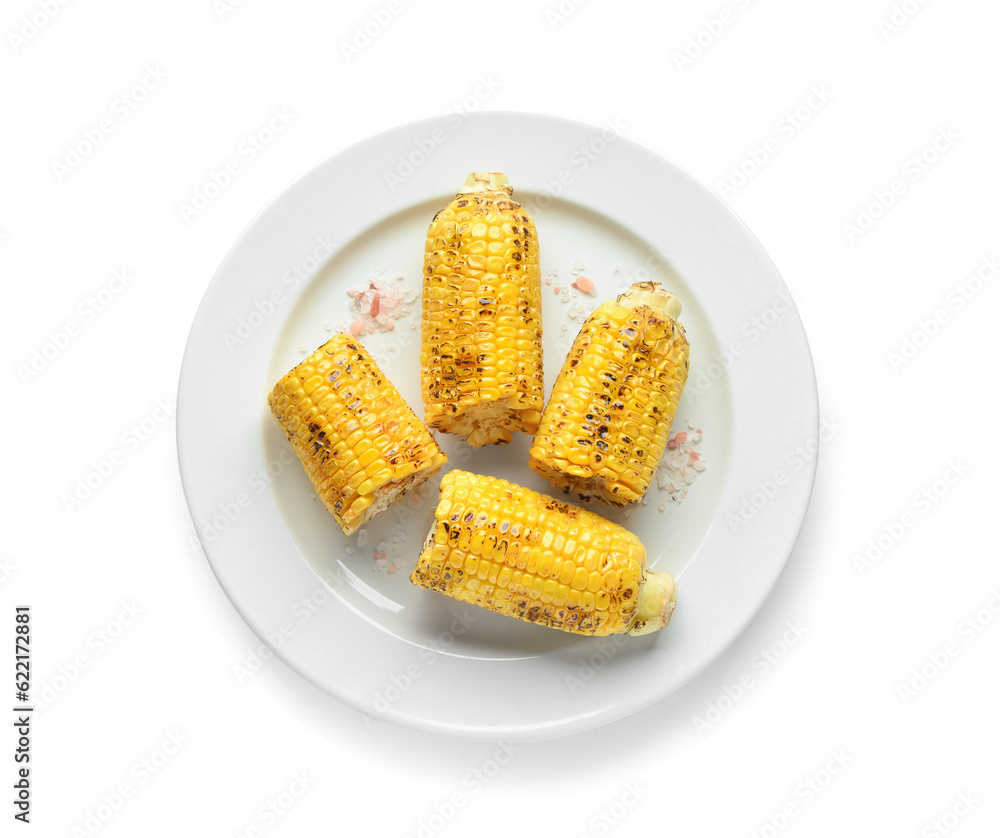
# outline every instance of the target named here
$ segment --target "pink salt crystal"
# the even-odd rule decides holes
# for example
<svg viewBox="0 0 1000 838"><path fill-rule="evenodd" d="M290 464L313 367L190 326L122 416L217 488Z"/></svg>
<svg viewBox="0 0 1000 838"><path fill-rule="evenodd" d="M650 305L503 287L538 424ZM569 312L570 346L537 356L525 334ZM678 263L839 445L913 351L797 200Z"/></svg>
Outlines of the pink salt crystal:
<svg viewBox="0 0 1000 838"><path fill-rule="evenodd" d="M560 293L560 289L559 286L554 286L553 289L555 294L557 295Z"/></svg>
<svg viewBox="0 0 1000 838"><path fill-rule="evenodd" d="M700 458L696 451L691 451L689 454L688 463L693 464L699 460Z"/></svg>
<svg viewBox="0 0 1000 838"><path fill-rule="evenodd" d="M575 278L571 285L584 293L592 294L594 290L594 283L588 278L582 275Z"/></svg>
<svg viewBox="0 0 1000 838"><path fill-rule="evenodd" d="M377 317L379 313L380 294L376 291L373 297L370 310L370 317Z"/></svg>
<svg viewBox="0 0 1000 838"><path fill-rule="evenodd" d="M669 450L675 450L677 447L677 442L676 438L668 439L667 446Z"/></svg>
<svg viewBox="0 0 1000 838"><path fill-rule="evenodd" d="M365 329L365 324L361 319L357 319L350 324L350 334L356 336L362 333Z"/></svg>
<svg viewBox="0 0 1000 838"><path fill-rule="evenodd" d="M679 432L675 437L677 444L682 444L686 442L687 438L687 432Z"/></svg>

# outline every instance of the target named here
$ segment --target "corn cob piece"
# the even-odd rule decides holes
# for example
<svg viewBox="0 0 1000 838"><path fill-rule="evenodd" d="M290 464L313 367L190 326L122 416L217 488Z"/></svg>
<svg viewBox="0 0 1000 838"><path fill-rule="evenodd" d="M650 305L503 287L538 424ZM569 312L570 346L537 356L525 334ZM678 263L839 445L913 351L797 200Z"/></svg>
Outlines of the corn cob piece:
<svg viewBox="0 0 1000 838"><path fill-rule="evenodd" d="M598 307L583 325L557 379L529 453L529 466L559 489L620 507L642 500L667 445L670 427L689 371L689 345L683 327L676 321L682 307L677 297L651 282L633 284L628 291Z"/></svg>
<svg viewBox="0 0 1000 838"><path fill-rule="evenodd" d="M528 213L511 196L513 189L501 173L472 173L457 198L435 216L427 233L422 296L421 381L426 423L432 428L466 437L471 446L511 442L513 431L536 433L544 400L539 252L534 223Z"/></svg>
<svg viewBox="0 0 1000 838"><path fill-rule="evenodd" d="M599 636L622 633L641 635L661 629L668 623L675 603L675 584L672 575L645 569L645 550L638 538L623 528L591 512L497 478L453 470L443 477L435 521L410 579L414 584L526 621L579 634Z"/></svg>
<svg viewBox="0 0 1000 838"><path fill-rule="evenodd" d="M352 534L359 526L390 505L405 489L419 484L437 472L447 459L430 433L361 344L348 335L337 334L283 377L268 396L268 403L302 463L318 495L346 534Z"/></svg>

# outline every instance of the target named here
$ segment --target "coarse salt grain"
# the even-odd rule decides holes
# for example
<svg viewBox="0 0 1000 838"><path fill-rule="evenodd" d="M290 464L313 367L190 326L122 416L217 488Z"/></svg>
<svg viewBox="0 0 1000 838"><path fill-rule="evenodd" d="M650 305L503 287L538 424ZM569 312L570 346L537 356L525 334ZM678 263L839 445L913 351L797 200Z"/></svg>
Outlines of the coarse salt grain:
<svg viewBox="0 0 1000 838"><path fill-rule="evenodd" d="M347 294L350 299L349 307L350 313L353 318L348 327L350 334L356 336L371 334L376 331L385 332L393 330L398 320L410 313L408 305L417 299L416 292L404 284L402 275L384 276L387 268L382 266L371 273L361 285L347 290Z"/></svg>
<svg viewBox="0 0 1000 838"><path fill-rule="evenodd" d="M657 484L661 490L667 490L668 501L681 502L687 495L687 490L694 482L698 474L706 469L706 463L699 446L703 436L700 428L693 433L679 431L668 439L666 451L658 466L656 474ZM695 425L687 420L688 429L694 429Z"/></svg>

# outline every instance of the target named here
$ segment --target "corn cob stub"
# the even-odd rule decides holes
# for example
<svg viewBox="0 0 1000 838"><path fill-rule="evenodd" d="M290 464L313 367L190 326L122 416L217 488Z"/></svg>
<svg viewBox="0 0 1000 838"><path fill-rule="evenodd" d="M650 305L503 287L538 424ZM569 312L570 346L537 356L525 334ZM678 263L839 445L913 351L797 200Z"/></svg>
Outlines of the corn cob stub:
<svg viewBox="0 0 1000 838"><path fill-rule="evenodd" d="M447 460L436 441L362 345L348 335L336 335L283 377L268 396L268 403L302 463L318 495L347 535L354 532L361 524L389 506L406 488L419 484L437 472Z"/></svg>
<svg viewBox="0 0 1000 838"><path fill-rule="evenodd" d="M432 428L466 437L471 446L511 442L513 431L536 433L544 400L539 252L534 222L518 202L511 199L512 189L503 173L473 173L460 194L433 218L426 239L422 297L421 385L427 424Z"/></svg>
<svg viewBox="0 0 1000 838"><path fill-rule="evenodd" d="M658 283L646 282L632 285L628 291L598 307L584 323L561 369L530 451L530 467L557 488L619 507L642 500L666 447L670 428L688 374L689 344L682 326L676 321L682 305L674 295L660 289Z"/></svg>
<svg viewBox="0 0 1000 838"><path fill-rule="evenodd" d="M526 621L579 634L600 636L619 633L644 634L663 628L669 620L675 601L674 577L645 569L645 550L638 538L623 528L591 512L497 478L453 470L443 477L435 521L410 579L414 584Z"/></svg>

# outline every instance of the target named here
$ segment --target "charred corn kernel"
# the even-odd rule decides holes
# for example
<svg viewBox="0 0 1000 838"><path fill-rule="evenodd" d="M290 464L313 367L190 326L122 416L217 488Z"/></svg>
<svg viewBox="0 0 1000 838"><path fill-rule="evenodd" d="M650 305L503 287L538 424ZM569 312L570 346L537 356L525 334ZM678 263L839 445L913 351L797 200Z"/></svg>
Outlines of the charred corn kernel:
<svg viewBox="0 0 1000 838"><path fill-rule="evenodd" d="M557 488L619 507L642 500L666 447L670 428L687 377L689 364L689 344L681 324L677 322L681 307L679 299L651 282L633 284L627 292L599 306L584 323L556 381L528 456L530 467Z"/></svg>
<svg viewBox="0 0 1000 838"><path fill-rule="evenodd" d="M427 233L422 294L421 383L426 422L430 427L466 437L471 446L511 442L513 431L536 433L544 401L541 334L542 330L539 252L534 222L520 204L511 199L512 189L503 173L472 173L457 198L435 216Z"/></svg>
<svg viewBox="0 0 1000 838"><path fill-rule="evenodd" d="M497 478L453 470L443 477L435 520L410 579L416 585L523 620L579 634L603 636L616 633L644 634L661 629L668 623L675 603L675 583L671 574L651 572L645 568L645 550L638 538L623 528L591 512ZM600 535L600 550L575 542L572 551L565 550L571 541L564 539L561 553L555 548L561 532L576 530ZM459 504L466 514L453 513Z"/></svg>
<svg viewBox="0 0 1000 838"><path fill-rule="evenodd" d="M347 534L390 505L402 492L434 475L447 460L432 436L361 344L347 335L336 335L279 381L268 396L269 407L286 434L321 499Z"/></svg>

